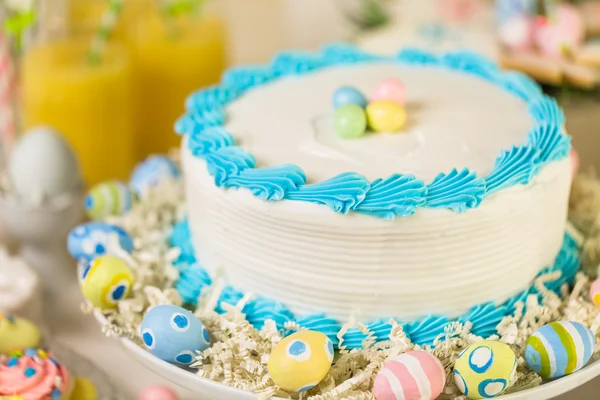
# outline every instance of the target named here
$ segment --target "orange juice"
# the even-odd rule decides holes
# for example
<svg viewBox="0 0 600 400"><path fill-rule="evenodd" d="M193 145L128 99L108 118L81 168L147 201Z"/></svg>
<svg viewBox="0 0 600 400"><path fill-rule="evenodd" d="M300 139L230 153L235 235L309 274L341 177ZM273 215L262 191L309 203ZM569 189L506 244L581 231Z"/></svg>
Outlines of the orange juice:
<svg viewBox="0 0 600 400"><path fill-rule="evenodd" d="M129 54L125 48L116 44L109 44L100 65L91 65L86 62L86 57L89 46L89 40L69 40L61 42L42 44L32 48L25 54L22 66L22 87L24 124L28 128L40 124L49 125L61 132L74 148L80 160L85 178L90 185L112 178L127 178L135 163L133 136L134 123L133 114L133 77L132 66Z"/></svg>
<svg viewBox="0 0 600 400"><path fill-rule="evenodd" d="M102 16L108 7L109 0L68 0L68 5L67 9L68 15L68 31L72 34L92 34L100 25ZM126 39L128 32L151 8L153 3L152 0L124 0L124 6L118 22L115 28L114 36L119 39Z"/></svg>
<svg viewBox="0 0 600 400"><path fill-rule="evenodd" d="M138 159L152 153L165 152L174 146L179 145L180 138L174 133L174 122L184 111L184 102L187 96L195 90L217 82L225 66L225 29L223 21L217 17L205 16L198 17L192 16L166 19L154 14L146 17L139 23L134 45L136 86L137 125L136 151Z"/></svg>

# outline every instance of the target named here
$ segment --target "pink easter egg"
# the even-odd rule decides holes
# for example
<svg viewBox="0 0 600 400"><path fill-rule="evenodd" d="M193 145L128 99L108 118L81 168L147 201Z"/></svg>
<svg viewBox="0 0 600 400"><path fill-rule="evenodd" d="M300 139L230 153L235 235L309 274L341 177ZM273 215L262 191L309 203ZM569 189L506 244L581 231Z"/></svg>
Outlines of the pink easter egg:
<svg viewBox="0 0 600 400"><path fill-rule="evenodd" d="M373 392L377 400L394 400L398 399L411 400L432 400L437 398L442 392L444 388L446 380L446 375L444 367L438 359L429 353L422 351L412 351L402 354L386 362L375 378Z"/></svg>
<svg viewBox="0 0 600 400"><path fill-rule="evenodd" d="M178 400L177 395L170 389L166 387L162 386L152 386L144 389L139 393L138 400Z"/></svg>
<svg viewBox="0 0 600 400"><path fill-rule="evenodd" d="M538 18L534 30L535 43L542 54L551 58L561 58L568 52L575 50L582 44L585 33L585 23L577 7L565 4L557 4L548 17L549 18Z"/></svg>
<svg viewBox="0 0 600 400"><path fill-rule="evenodd" d="M370 99L371 101L384 100L389 100L397 103L401 105L404 105L406 98L406 93L404 85L402 82L396 79L391 78L382 81L378 84L373 93Z"/></svg>
<svg viewBox="0 0 600 400"><path fill-rule="evenodd" d="M526 15L518 15L504 22L499 28L498 33L500 42L508 49L515 52L524 52L530 50L533 46L533 37L534 19Z"/></svg>
<svg viewBox="0 0 600 400"><path fill-rule="evenodd" d="M572 176L574 179L579 170L580 164L580 162L578 154L574 149L571 149L570 153L570 157L572 169Z"/></svg>
<svg viewBox="0 0 600 400"><path fill-rule="evenodd" d="M600 278L598 278L592 283L589 294L590 300L593 303L597 306L600 306Z"/></svg>

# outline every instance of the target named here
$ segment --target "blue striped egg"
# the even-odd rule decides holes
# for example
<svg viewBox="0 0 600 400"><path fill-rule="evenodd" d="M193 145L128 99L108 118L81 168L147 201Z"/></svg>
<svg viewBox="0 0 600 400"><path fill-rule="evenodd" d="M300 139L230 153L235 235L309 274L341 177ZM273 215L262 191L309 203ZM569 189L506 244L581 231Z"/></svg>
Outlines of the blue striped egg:
<svg viewBox="0 0 600 400"><path fill-rule="evenodd" d="M150 188L166 180L171 180L178 179L180 175L179 169L175 162L166 156L160 155L155 155L149 157L144 161L137 165L130 179L130 184L135 193L140 196Z"/></svg>
<svg viewBox="0 0 600 400"><path fill-rule="evenodd" d="M181 307L172 305L159 305L149 310L144 317L140 327L141 338L145 346L152 354L160 359L174 364L189 365L195 360L196 351L202 351L208 348L210 341L209 333L200 320L191 312Z"/></svg>
<svg viewBox="0 0 600 400"><path fill-rule="evenodd" d="M98 220L103 219L109 216L120 215L130 210L133 205L133 194L127 185L120 181L115 180L98 184L91 189L85 199L84 204L86 213L91 219Z"/></svg>
<svg viewBox="0 0 600 400"><path fill-rule="evenodd" d="M590 329L578 322L566 321L556 321L541 327L528 338L525 353L525 359L530 368L544 378L558 378L577 371L587 364L593 354L595 345L595 337Z"/></svg>
<svg viewBox="0 0 600 400"><path fill-rule="evenodd" d="M67 244L68 250L72 257L78 260L82 260L88 262L97 257L105 255L115 255L111 249L111 245L114 237L116 236L119 245L124 251L131 252L133 249L133 241L130 235L124 230L118 226L102 222L91 222L76 227L70 233L67 240Z"/></svg>

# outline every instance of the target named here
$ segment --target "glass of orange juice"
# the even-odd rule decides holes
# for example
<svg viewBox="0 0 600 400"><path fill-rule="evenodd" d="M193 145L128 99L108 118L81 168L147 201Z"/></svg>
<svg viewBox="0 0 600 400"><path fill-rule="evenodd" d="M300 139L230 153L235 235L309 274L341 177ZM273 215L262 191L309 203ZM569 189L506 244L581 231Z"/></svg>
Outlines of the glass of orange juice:
<svg viewBox="0 0 600 400"><path fill-rule="evenodd" d="M24 126L28 128L38 125L50 125L63 134L77 152L88 184L94 184L111 178L127 178L135 162L133 137L134 123L133 100L133 67L128 49L117 43L109 43L100 64L94 65L86 62L90 44L88 39L69 38L59 41L41 43L32 47L25 53L22 64L22 107Z"/></svg>
<svg viewBox="0 0 600 400"><path fill-rule="evenodd" d="M217 16L202 13L175 17L164 17L156 10L142 18L137 25L133 48L136 85L136 94L137 130L136 143L137 157L142 158L153 153L165 152L179 143L180 138L175 135L173 127L176 120L184 111L184 100L194 90L217 82L226 65L226 32L223 20Z"/></svg>
<svg viewBox="0 0 600 400"><path fill-rule="evenodd" d="M67 0L67 5L66 9L67 17L67 32L71 35L92 34L100 24L103 15L109 4L109 0ZM153 0L124 0L124 6L113 33L113 37L122 40L127 39L129 32L146 13L150 11L153 5Z"/></svg>

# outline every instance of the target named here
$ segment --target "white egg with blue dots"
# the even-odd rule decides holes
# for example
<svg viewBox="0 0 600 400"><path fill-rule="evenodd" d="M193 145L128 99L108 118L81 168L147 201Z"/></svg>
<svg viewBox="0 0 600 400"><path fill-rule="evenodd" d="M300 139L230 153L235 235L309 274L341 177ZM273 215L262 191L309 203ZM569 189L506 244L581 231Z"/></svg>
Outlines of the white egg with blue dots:
<svg viewBox="0 0 600 400"><path fill-rule="evenodd" d="M67 248L72 257L77 260L89 262L100 256L107 255L116 255L111 247L114 244L118 246L123 250L127 252L133 251L133 240L127 232L118 226L102 222L92 222L78 226L71 231L67 240Z"/></svg>
<svg viewBox="0 0 600 400"><path fill-rule="evenodd" d="M211 343L209 333L200 320L192 313L184 308L172 305L159 305L149 310L144 317L140 329L140 333L145 346L152 354L160 359L174 364L189 365L195 360L196 351L205 351Z"/></svg>
<svg viewBox="0 0 600 400"><path fill-rule="evenodd" d="M168 180L174 180L179 178L180 174L179 168L176 163L167 156L159 155L153 155L137 165L132 174L130 180L130 186L138 196L142 196L148 189L155 186L161 182Z"/></svg>

